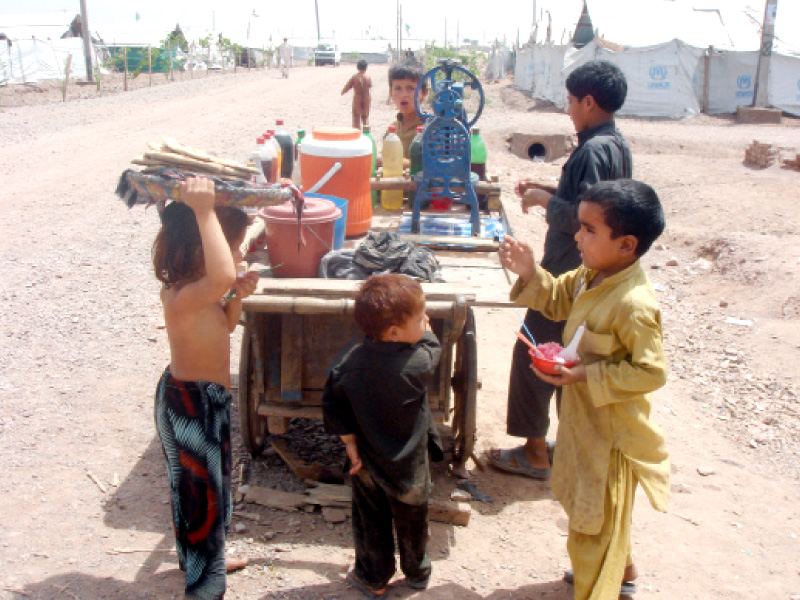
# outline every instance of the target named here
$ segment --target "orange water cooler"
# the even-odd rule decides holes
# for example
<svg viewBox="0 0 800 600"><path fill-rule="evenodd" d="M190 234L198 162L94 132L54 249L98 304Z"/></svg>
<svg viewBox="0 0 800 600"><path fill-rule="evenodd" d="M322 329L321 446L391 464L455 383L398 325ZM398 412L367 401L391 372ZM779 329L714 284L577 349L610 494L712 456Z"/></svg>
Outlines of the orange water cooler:
<svg viewBox="0 0 800 600"><path fill-rule="evenodd" d="M305 137L300 147L300 166L303 191L347 199L347 207L346 237L353 237L365 234L371 226L372 210L370 187L370 178L372 155L372 146L370 140L357 129L341 127L326 127L313 130L310 136ZM322 179L326 179L322 185L314 189Z"/></svg>

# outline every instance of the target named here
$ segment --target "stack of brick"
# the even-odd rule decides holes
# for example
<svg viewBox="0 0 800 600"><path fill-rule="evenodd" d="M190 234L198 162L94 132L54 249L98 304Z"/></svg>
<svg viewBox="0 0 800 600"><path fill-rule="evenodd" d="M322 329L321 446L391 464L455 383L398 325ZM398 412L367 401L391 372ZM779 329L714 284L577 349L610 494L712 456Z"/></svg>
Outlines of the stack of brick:
<svg viewBox="0 0 800 600"><path fill-rule="evenodd" d="M762 144L755 140L745 151L745 164L756 166L762 168L767 168L777 160L777 150L775 146L770 144Z"/></svg>
<svg viewBox="0 0 800 600"><path fill-rule="evenodd" d="M800 154L796 154L795 159L785 159L781 162L784 168L789 168L797 170L800 170Z"/></svg>

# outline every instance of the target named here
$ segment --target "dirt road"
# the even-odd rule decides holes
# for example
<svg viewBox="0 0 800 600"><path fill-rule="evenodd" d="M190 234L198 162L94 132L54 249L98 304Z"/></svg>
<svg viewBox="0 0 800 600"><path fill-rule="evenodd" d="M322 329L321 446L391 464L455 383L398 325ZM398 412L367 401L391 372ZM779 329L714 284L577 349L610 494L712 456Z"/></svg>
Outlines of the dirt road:
<svg viewBox="0 0 800 600"><path fill-rule="evenodd" d="M0 107L0 235L2 310L0 322L0 599L180 598L181 580L174 554L164 469L152 417L152 393L169 355L148 253L159 222L155 210L127 210L113 194L120 174L148 143L169 136L219 155L245 161L257 134L282 117L291 128L349 124L351 98L338 95L350 68L295 68L287 81L273 70L197 79L93 99L15 108L13 93L4 90ZM668 212L668 232L644 261L660 293L671 372L668 385L654 397L653 418L665 427L674 465L670 512L655 513L640 494L634 518L634 552L641 571L639 598L800 599L800 514L797 508L800 447L800 361L800 173L777 167L757 171L743 165L744 148L754 139L791 149L800 143L798 121L789 119L781 126L740 126L727 119L703 117L678 123L628 119L618 122L633 146L636 176L656 186ZM432 524L434 571L431 589L414 596L437 599L568 599L571 589L560 580L568 561L565 546L566 520L545 483L474 470L473 481L496 500L491 504L473 503L473 519L466 528ZM230 535L232 549L250 556L254 564L229 578L229 599L357 598L343 583L353 556L348 525L327 525L318 514L286 513L245 505L237 508L262 520L235 518L240 530ZM545 223L539 213L522 218L512 199L513 182L524 175L557 178L561 164L533 164L509 154L504 140L511 132L572 133L568 117L523 97L506 83L486 86L488 102L479 125L489 148L489 170L499 174L519 234L541 247ZM513 311L487 310L478 313L480 377L478 450L516 442L505 434L505 391L516 320ZM374 66L373 128L381 133L393 117L385 101L386 67ZM436 492L446 495L454 484L449 475L439 472ZM399 585L391 598L413 596ZM255 463L262 471L277 461Z"/></svg>

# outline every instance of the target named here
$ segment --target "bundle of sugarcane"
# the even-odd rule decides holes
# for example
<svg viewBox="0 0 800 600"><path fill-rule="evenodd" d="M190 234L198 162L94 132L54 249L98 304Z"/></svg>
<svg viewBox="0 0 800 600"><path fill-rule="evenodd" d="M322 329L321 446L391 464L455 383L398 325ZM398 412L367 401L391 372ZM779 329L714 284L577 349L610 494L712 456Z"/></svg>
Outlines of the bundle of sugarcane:
<svg viewBox="0 0 800 600"><path fill-rule="evenodd" d="M166 167L171 167L192 172L201 175L208 175L226 181L248 181L258 172L255 168L227 159L211 155L201 150L187 146L178 141L171 138L165 138L159 143L151 141L148 145L148 150L142 155L134 158L131 162L136 165L144 166L143 173L155 173Z"/></svg>

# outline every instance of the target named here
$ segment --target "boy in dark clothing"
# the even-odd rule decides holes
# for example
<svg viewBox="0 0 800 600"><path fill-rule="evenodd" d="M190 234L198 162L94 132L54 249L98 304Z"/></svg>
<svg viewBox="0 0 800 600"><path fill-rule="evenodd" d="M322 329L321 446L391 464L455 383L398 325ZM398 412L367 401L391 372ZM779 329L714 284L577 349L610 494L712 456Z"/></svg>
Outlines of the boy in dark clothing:
<svg viewBox="0 0 800 600"><path fill-rule="evenodd" d="M553 275L558 276L579 266L581 259L574 237L579 228L577 216L578 198L590 187L600 181L632 177L632 156L627 142L615 126L614 113L623 106L627 92L626 78L618 67L609 62L591 61L575 69L567 78L568 112L577 133L579 144L564 165L557 188L526 180L520 181L514 190L521 199L523 212L534 206L542 206L546 211L547 230L541 266ZM526 438L526 444L510 450L491 449L488 458L493 465L503 470L539 479L549 478L551 466L546 439L549 423L549 406L554 387L535 376L531 369L527 346L519 340L514 347L508 395L507 431L509 435ZM549 320L536 310L530 309L526 313L525 324L538 343L562 342L564 324Z"/></svg>
<svg viewBox="0 0 800 600"><path fill-rule="evenodd" d="M429 460L443 460L441 442L427 402L427 390L423 376L434 369L440 358L441 348L429 326L422 289L417 281L400 274L372 275L363 283L355 299L354 318L366 335L364 342L354 347L330 373L323 392L322 405L326 431L341 436L351 465L353 530L356 555L355 567L347 576L348 583L370 598L383 597L395 569L393 525L396 532L402 570L410 587L421 590L427 587L431 573L431 562L427 552L428 530L428 499L431 487Z"/></svg>

